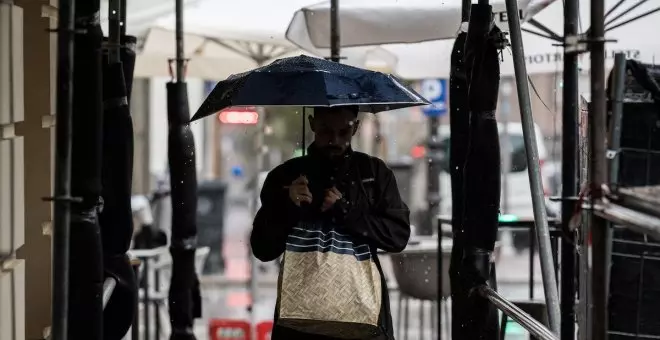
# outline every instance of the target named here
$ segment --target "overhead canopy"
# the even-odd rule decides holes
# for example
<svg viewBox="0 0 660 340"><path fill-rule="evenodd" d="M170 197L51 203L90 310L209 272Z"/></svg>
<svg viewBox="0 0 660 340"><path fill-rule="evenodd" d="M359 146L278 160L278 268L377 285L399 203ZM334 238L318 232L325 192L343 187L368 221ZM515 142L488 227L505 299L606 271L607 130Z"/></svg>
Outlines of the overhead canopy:
<svg viewBox="0 0 660 340"><path fill-rule="evenodd" d="M310 3L310 0L290 0L284 1L250 0L226 2L224 1L202 0L185 7L184 16L184 44L185 56L190 59L187 71L188 77L221 80L232 74L243 72L282 57L302 54L303 52L285 39L284 35L287 25L295 10ZM155 21L145 37L144 42L140 50L136 67L136 76L144 77L151 76L163 76L168 74L167 60L174 57L176 43L174 34L175 18L172 14Z"/></svg>
<svg viewBox="0 0 660 340"><path fill-rule="evenodd" d="M624 0L604 0L606 13L605 22L606 33L604 37L608 40L605 46L606 52L606 68L612 68L614 60L614 53L623 51L628 59L635 59L644 63L655 64L660 60L660 44L654 36L660 27L660 2L656 1ZM563 70L563 47L557 46L561 41L552 41L526 32L525 46L527 69L533 73L557 72ZM530 24L539 23L549 29L558 39L563 33L563 1L557 1L537 15ZM580 1L579 32L586 33L590 26L590 1ZM580 68L587 71L590 66L589 55L585 53L580 55ZM537 27L526 26L532 31L542 35L549 35Z"/></svg>
<svg viewBox="0 0 660 340"><path fill-rule="evenodd" d="M399 43L413 43L454 38L460 28L462 0L408 0L404 1L394 0L341 0L339 4L339 13L341 46L346 47ZM305 50L330 48L330 0L324 2L301 8L295 14L287 30L286 37ZM496 24L507 31L507 25L501 25L507 21L505 0L491 0ZM517 0L521 9L526 9L531 0Z"/></svg>
<svg viewBox="0 0 660 340"><path fill-rule="evenodd" d="M394 73L404 78L413 79L436 77L449 77L449 59L453 45L453 39L461 28L461 0L409 0L405 1L389 0L341 0L339 6L341 53L345 63ZM330 1L325 2L298 9L287 29L286 36L291 42L305 50L318 55L329 55L330 40L329 27ZM554 0L518 0L524 20L530 18ZM492 0L495 23L504 30L508 30L508 22L504 0Z"/></svg>
<svg viewBox="0 0 660 340"><path fill-rule="evenodd" d="M357 44L359 35L353 35L351 39L346 34L341 37L342 48L341 53L347 63L364 67L387 69L405 79L448 78L453 39L441 40L402 44L390 44L392 40L383 35L379 45L373 45L374 38L365 38L362 43L369 46L346 47L349 42ZM557 72L563 69L563 47L560 46L564 20L563 0L533 0L523 7L523 39L528 73L532 74ZM629 58L639 60L645 63L657 63L656 56L660 59L660 43L648 37L656 32L660 21L659 11L607 31L606 38L618 40L607 44L607 68L612 66L614 52L624 51ZM618 18L606 26L611 27L642 15L660 7L660 3L653 1L647 1L626 13L628 9L636 5L640 1L625 0L607 17L606 22ZM408 41L423 40L433 37L433 30L429 28L428 17L425 13L413 12L406 13L407 30L418 37L410 36ZM305 40L306 32L293 33L298 24L295 17L289 28L287 37L295 43L314 54L325 55L329 54L329 48L315 48L310 39ZM580 31L584 32L588 29L590 20L588 1L580 1ZM502 55L501 75L513 75L513 66L510 50L506 49ZM392 26L391 20L374 20L365 23L372 30L389 30ZM584 70L589 68L589 54L582 54L580 67ZM613 8L622 0L605 0L606 10ZM340 3L340 13L348 10L351 1L345 0ZM439 8L450 5L456 0L448 0L444 2L432 1ZM547 39L548 34L538 27L552 31L557 40ZM399 1L401 9L407 5L407 1ZM499 23L500 28L508 28L508 23ZM460 19L460 13L455 13L457 20ZM319 32L324 32L323 27L318 27ZM295 14L301 16L304 9ZM443 7L455 11L453 7ZM340 24L345 28L345 20ZM416 13L419 17L411 17ZM423 1L415 0L410 3ZM325 39L329 40L329 34Z"/></svg>
<svg viewBox="0 0 660 340"><path fill-rule="evenodd" d="M175 5L175 1L151 0L130 0L126 1L127 8L125 11L127 20L126 25L127 33L131 35L139 36L143 34L156 20L174 13ZM101 0L101 11L100 15L105 34L107 34L107 28L108 8L109 0ZM189 6L201 0L183 0L184 6Z"/></svg>

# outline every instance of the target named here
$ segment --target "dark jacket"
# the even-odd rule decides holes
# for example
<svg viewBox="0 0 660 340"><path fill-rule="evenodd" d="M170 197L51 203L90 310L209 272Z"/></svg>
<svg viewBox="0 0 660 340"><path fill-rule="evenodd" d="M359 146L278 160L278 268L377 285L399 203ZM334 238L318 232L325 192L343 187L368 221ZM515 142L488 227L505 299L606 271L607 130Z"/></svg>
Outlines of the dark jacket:
<svg viewBox="0 0 660 340"><path fill-rule="evenodd" d="M393 334L388 292L379 261L375 253L377 248L389 252L401 252L407 244L410 234L409 210L402 200L393 173L382 160L358 152L348 151L340 161L331 162L323 157L311 145L309 155L290 160L272 170L267 176L261 194L262 205L255 218L250 241L253 253L258 259L265 262L277 259L285 250L287 236L297 223L305 219L329 219L343 227L342 231L368 243L374 251L374 259L380 272L383 291L382 303L379 321L384 334L374 339L394 339ZM301 174L307 176L314 203L308 206L298 207L289 199L286 187ZM272 335L273 340L317 339L321 340L328 339L317 335L303 334L277 325L278 314L276 309L275 314L275 325ZM334 185L341 191L344 198L328 211L321 214L320 207L324 190Z"/></svg>

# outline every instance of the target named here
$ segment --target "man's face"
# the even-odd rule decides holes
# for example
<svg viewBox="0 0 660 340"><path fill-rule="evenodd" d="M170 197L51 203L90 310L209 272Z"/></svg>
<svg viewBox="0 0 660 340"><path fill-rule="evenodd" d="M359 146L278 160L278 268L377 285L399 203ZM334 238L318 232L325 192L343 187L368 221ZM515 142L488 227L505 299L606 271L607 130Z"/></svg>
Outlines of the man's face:
<svg viewBox="0 0 660 340"><path fill-rule="evenodd" d="M331 109L316 110L315 115L309 117L311 129L315 134L315 143L328 157L334 157L342 155L350 145L352 137L357 131L359 123L354 112L345 108L329 108Z"/></svg>

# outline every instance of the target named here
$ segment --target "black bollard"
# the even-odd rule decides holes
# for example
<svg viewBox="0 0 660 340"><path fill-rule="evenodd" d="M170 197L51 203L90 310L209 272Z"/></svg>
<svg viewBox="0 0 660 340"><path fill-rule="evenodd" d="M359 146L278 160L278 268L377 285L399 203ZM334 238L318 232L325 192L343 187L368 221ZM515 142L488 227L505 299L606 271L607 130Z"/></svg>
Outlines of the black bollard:
<svg viewBox="0 0 660 340"><path fill-rule="evenodd" d="M468 33L460 33L454 47L450 94L452 102L450 163L452 168L452 220L454 235L454 248L452 252L451 274L453 306L452 329L454 339L497 339L498 333L497 314L487 300L471 292L476 285L487 283L490 277L490 256L497 238L498 218L500 203L500 161L499 138L495 116L499 85L499 52L503 37L500 30L492 24L492 9L490 5L474 4L471 9Z"/></svg>
<svg viewBox="0 0 660 340"><path fill-rule="evenodd" d="M451 296L453 301L452 306L452 333L456 334L461 329L462 311L464 304L458 301L464 301L467 295L458 279L458 275L463 252L462 240L463 224L463 204L458 203L464 201L463 172L467 150L469 131L468 90L464 64L464 51L467 32L461 32L456 39L453 48L451 58L450 87L449 93L450 99L450 151L449 155L451 182L452 202L457 202L452 205L452 220L453 242L450 266ZM443 312L441 304L438 304L438 311L439 319ZM461 337L453 337L458 340ZM443 288L439 287L439 292ZM438 332L442 332L439 327Z"/></svg>
<svg viewBox="0 0 660 340"><path fill-rule="evenodd" d="M197 186L194 139L189 126L189 108L187 94L187 87L185 82L171 82L167 84L169 129L168 144L168 157L170 173L172 212L172 219L171 252L173 263L171 282L169 294L169 307L172 330L171 339L195 339L192 329L194 318L199 317L201 313L198 280L195 270L195 256L197 232L196 218L197 210Z"/></svg>

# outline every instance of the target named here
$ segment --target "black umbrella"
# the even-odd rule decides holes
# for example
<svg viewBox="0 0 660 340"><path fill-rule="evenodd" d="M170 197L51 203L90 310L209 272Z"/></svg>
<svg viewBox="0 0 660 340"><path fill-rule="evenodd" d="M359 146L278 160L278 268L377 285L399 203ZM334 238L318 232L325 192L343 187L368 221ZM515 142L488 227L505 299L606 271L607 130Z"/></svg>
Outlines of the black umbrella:
<svg viewBox="0 0 660 340"><path fill-rule="evenodd" d="M471 10L468 32L460 34L455 43L452 58L450 94L452 104L450 156L452 183L452 226L454 237L451 265L452 311L452 330L454 339L497 339L497 311L483 298L471 293L473 288L488 281L490 277L490 255L494 248L498 226L498 217L500 202L500 160L499 139L495 114L499 84L499 52L505 40L500 30L492 24L492 5L473 4Z"/></svg>
<svg viewBox="0 0 660 340"><path fill-rule="evenodd" d="M136 311L137 286L134 272L126 253L129 249L133 231L131 200L133 161L133 128L128 103L128 84L132 82L132 66L135 60L135 55L127 44L135 41L134 37L122 35L121 23L124 11L119 0L111 0L109 8L109 34L103 59L103 99L104 103L103 132L102 195L105 205L99 216L103 248L104 277L115 279L117 284L104 310L104 340L118 340L124 337L131 325Z"/></svg>
<svg viewBox="0 0 660 340"><path fill-rule="evenodd" d="M430 104L427 100L404 84L394 76L337 63L332 61L303 55L294 57L279 59L268 65L243 73L231 76L226 80L218 82L191 120L195 120L212 114L227 107L238 106L294 106L313 107L358 106L361 112L377 112Z"/></svg>
<svg viewBox="0 0 660 340"><path fill-rule="evenodd" d="M82 33L76 34L75 41L73 96L73 105L71 191L73 196L81 198L80 202L71 205L70 259L69 288L68 339L102 339L102 294L103 276L102 251L98 213L100 208L101 186L102 130L103 113L102 100L101 58L103 35L98 17L100 1L75 1L75 27Z"/></svg>

